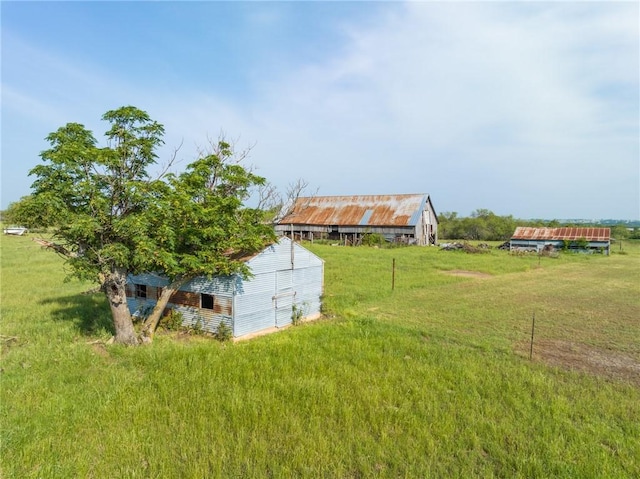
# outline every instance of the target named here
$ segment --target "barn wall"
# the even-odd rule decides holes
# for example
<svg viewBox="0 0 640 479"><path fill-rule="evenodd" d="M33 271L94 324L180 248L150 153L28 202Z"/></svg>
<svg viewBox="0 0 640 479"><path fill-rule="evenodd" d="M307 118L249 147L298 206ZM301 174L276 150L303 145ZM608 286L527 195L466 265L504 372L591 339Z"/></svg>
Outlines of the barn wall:
<svg viewBox="0 0 640 479"><path fill-rule="evenodd" d="M320 304L323 291L323 262L316 255L283 237L280 242L271 246L248 262L254 277L238 285L234 301L235 312L234 329L234 336L240 336L272 327L282 327L290 324L294 305L302 310L305 316L311 316L320 312Z"/></svg>
<svg viewBox="0 0 640 479"><path fill-rule="evenodd" d="M275 271L258 273L248 281L243 282L241 286L238 290L234 299L234 309L235 313L234 324L234 336L240 336L275 326L275 314L273 302L275 279Z"/></svg>
<svg viewBox="0 0 640 479"><path fill-rule="evenodd" d="M561 240L538 240L530 239L532 240L522 239L510 239L510 250L518 251L539 251L543 250L545 246L550 245L559 250L564 247L564 242ZM608 256L610 249L610 242L588 241L588 249L596 251L602 250Z"/></svg>
<svg viewBox="0 0 640 479"><path fill-rule="evenodd" d="M200 277L186 283L173 295L167 304L167 308L173 309L183 314L183 325L194 327L198 325L209 332L215 332L222 320L232 328L233 322L233 295L234 283L238 280L234 277L221 276L212 278ZM146 273L139 275L131 275L128 280L127 295L128 306L132 314L143 314L150 311L154 307L161 292L161 288L169 283L167 279L153 274ZM210 294L214 296L213 309L205 309L200 307L200 293ZM134 297L135 284L147 284L147 300Z"/></svg>

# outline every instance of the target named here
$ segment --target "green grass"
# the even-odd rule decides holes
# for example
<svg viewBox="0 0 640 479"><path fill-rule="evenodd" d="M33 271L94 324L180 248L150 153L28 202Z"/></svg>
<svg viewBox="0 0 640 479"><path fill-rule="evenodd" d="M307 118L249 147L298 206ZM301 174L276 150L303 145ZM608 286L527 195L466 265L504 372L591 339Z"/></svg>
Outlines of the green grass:
<svg viewBox="0 0 640 479"><path fill-rule="evenodd" d="M424 248L379 249L308 246L326 260L325 299L326 319L246 342L226 344L200 337L187 339L160 335L150 347L128 348L95 343L111 336L108 306L100 295L80 294L94 285L76 282L64 283L60 259L23 237L2 237L2 362L1 366L2 478L218 477L506 477L640 477L640 387L637 369L616 375L614 369L582 368L578 354L573 362L555 362L563 347L640 364L640 245L625 241L624 253L609 256L562 255L558 258L515 256L499 251L475 255ZM536 314L534 361L528 360L532 312ZM482 272L491 276L471 279L446 273L455 270ZM391 292L391 264L396 259L395 289Z"/></svg>

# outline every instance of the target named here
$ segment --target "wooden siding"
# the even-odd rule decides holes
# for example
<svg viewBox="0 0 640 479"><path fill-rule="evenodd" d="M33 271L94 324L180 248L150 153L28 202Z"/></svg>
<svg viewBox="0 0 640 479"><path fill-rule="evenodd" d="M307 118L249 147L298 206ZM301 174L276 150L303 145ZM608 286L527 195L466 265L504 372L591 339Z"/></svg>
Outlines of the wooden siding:
<svg viewBox="0 0 640 479"><path fill-rule="evenodd" d="M172 295L169 301L170 302L177 305L195 307L200 308L200 294L188 291L178 291Z"/></svg>

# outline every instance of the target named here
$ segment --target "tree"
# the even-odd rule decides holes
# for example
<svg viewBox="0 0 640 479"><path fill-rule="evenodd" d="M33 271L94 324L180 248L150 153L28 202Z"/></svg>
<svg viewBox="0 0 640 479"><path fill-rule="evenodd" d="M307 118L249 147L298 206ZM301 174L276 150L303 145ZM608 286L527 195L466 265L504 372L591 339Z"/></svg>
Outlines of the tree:
<svg viewBox="0 0 640 479"><path fill-rule="evenodd" d="M73 277L97 281L106 295L112 312L116 343L137 344L138 340L126 301L126 283L128 275L151 271L167 275L172 282L198 274L217 274L246 273L244 266L234 255L257 250L274 234L260 223L258 212L244 207L242 202L250 187L265 182L262 178L251 174L240 165L225 162L233 155L226 144L221 144L222 156L214 154L199 158L180 176L168 174L152 179L147 171L157 160L156 150L163 144L164 127L138 108L127 106L105 113L102 118L112 126L106 133L107 146L100 148L91 132L78 123L70 123L46 137L52 147L40 153L44 164L37 166L29 173L37 178L33 184L34 197L39 203L57 208L60 213L56 219L54 236L67 251L66 262Z"/></svg>
<svg viewBox="0 0 640 479"><path fill-rule="evenodd" d="M19 201L10 203L7 209L4 213L3 220L8 223L25 226L30 229L41 228L45 228L54 225L60 221L59 216L63 213L54 197L49 200L43 201L43 198L36 196L30 195L22 197Z"/></svg>
<svg viewBox="0 0 640 479"><path fill-rule="evenodd" d="M274 185L268 183L262 184L258 190L258 204L257 208L263 210L265 219L275 225L281 220L292 213L296 204L299 212L304 209L309 205L298 205L298 200L303 197L308 199L309 201L317 195L318 188L312 193L308 193L309 182L303 178L299 178L295 181L290 183L283 195Z"/></svg>
<svg viewBox="0 0 640 479"><path fill-rule="evenodd" d="M241 256L260 250L268 242L275 240L273 226L263 221L264 213L260 208L245 208L242 202L248 199L252 186L264 186L265 179L255 175L241 166L231 145L221 138L213 150L192 163L182 175L169 177L170 188L169 204L160 206L156 216L159 235L146 246L154 257L154 270L162 272L169 280L169 285L164 288L152 312L145 322L143 329L143 339L152 338L161 316L172 294L184 284L197 276L220 274L226 275L237 273L246 276L250 274ZM239 159L245 158L246 153L239 153Z"/></svg>

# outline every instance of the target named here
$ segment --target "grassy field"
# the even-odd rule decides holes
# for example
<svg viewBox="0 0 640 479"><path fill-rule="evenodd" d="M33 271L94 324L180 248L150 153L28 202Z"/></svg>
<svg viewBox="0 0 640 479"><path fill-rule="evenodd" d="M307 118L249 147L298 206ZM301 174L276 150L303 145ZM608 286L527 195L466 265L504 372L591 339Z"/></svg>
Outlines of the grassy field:
<svg viewBox="0 0 640 479"><path fill-rule="evenodd" d="M433 477L587 477L640 478L640 244L626 243L611 256L565 255L555 258L510 255L502 251L474 255L428 248L375 249L308 245L326 261L325 319L245 342L223 344L201 337L158 336L152 346L133 348L104 345L111 334L108 306L101 295L83 293L94 285L64 281L61 260L25 237L2 237L0 415L2 423L2 478L91 478L316 477L339 478L392 477L420 478ZM529 361L532 315L536 323L533 361ZM392 261L396 259L395 290L391 291Z"/></svg>

